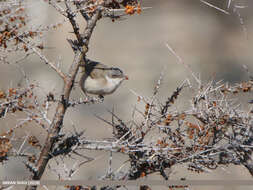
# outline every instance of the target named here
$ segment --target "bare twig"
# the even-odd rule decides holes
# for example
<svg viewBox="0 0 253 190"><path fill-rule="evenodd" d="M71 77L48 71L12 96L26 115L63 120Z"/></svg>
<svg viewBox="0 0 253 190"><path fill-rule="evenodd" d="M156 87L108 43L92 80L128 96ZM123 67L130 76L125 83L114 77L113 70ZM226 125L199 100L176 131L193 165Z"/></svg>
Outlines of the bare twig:
<svg viewBox="0 0 253 190"><path fill-rule="evenodd" d="M203 0L201 0L199 1L215 9L228 15L230 15L230 13L225 10L218 7L214 5ZM230 5L229 3L228 5Z"/></svg>

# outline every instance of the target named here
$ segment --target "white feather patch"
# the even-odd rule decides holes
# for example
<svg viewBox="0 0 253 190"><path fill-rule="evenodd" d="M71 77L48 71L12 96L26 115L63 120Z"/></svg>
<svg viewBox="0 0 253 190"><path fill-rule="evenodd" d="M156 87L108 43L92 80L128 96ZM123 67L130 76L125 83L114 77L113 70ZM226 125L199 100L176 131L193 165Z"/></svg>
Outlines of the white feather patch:
<svg viewBox="0 0 253 190"><path fill-rule="evenodd" d="M87 77L84 84L84 88L87 93L102 95L110 94L114 92L116 90L123 80L122 78L109 78L107 75L106 78L106 82L103 81L105 80L93 79L91 77Z"/></svg>

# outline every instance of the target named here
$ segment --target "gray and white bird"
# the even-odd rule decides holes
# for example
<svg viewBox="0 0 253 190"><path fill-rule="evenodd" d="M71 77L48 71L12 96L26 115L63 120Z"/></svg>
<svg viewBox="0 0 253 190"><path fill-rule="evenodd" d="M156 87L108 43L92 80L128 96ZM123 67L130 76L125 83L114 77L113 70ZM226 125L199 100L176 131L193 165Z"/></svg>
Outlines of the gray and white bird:
<svg viewBox="0 0 253 190"><path fill-rule="evenodd" d="M88 63L80 66L83 67L83 71L79 84L83 92L84 92L86 96L88 92L90 94L99 95L101 98L102 96L111 94L117 89L124 80L128 80L127 74L126 76L123 72L123 71L118 68L113 67L109 67L99 62L92 61L88 61Z"/></svg>

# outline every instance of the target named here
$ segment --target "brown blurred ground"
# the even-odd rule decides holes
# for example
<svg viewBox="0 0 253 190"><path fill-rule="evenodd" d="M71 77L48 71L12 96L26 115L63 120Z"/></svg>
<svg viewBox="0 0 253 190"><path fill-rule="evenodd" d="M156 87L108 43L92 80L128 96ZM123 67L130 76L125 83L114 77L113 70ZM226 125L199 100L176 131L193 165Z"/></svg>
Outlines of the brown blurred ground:
<svg viewBox="0 0 253 190"><path fill-rule="evenodd" d="M99 21L92 37L88 55L90 59L101 61L106 64L122 68L123 71L129 75L130 80L125 82L114 94L106 97L103 104L86 106L82 105L68 110L64 123L68 131L73 129L69 126L73 124L80 130L85 129L87 138L92 139L100 139L111 137L112 128L93 116L94 113L108 119L110 115L105 108L111 109L113 105L119 116L126 120L131 119L131 110L137 99L128 89L131 89L142 95L147 96L151 95L155 83L165 66L165 76L160 94L162 100L169 96L178 85L186 78L192 78L188 71L181 65L177 64L177 59L166 49L165 42L170 45L196 73L200 73L202 79L207 80L214 76L217 80L221 79L232 82L237 82L246 79L246 74L242 68L243 63L253 72L252 36L253 32L253 22L252 1L240 1L242 5L246 5L250 7L240 10L240 12L245 24L240 26L239 18L230 9L231 15L226 15L195 0L143 0L144 6L151 7L140 15L128 16L126 20L112 22L109 18ZM45 38L47 47L54 47L43 51L51 61L61 60L64 72L69 68L74 54L65 39L73 37L70 25L64 24L61 28L51 31ZM40 83L45 92L52 91L60 93L62 83L55 73L39 61L35 56L32 56L21 64L25 69L28 76ZM210 174L199 175L187 172L186 167L174 171L171 179L178 179L183 176L189 179L227 179L251 179L246 170L236 166L232 166L225 171L221 169ZM30 25L36 25L54 23L63 18L44 2L38 1L31 4L29 11L35 21ZM97 152L87 152L88 155L95 155L96 160L83 166L76 178L80 179L99 176L106 172L109 153ZM21 78L14 68L0 65L0 88L7 88L11 81L14 86ZM116 169L128 158L114 153L113 165ZM216 1L211 1L221 8L226 8L226 1ZM77 87L72 95L73 98L80 98L81 90ZM5 172L11 172L6 167L0 169ZM213 187L206 188L194 187L194 189L213 189ZM247 36L243 30L243 27L247 28ZM17 174L17 168L11 170ZM43 179L50 179L50 174ZM235 187L231 189L242 189L241 187ZM18 169L22 175L23 169ZM249 187L243 187L243 189L252 189ZM214 189L227 189L222 187Z"/></svg>

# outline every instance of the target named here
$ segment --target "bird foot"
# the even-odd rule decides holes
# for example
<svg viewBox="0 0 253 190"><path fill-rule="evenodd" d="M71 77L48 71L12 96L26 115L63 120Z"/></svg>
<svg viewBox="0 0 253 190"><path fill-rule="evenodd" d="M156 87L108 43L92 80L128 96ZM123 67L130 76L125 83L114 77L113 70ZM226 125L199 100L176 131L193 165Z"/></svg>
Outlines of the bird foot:
<svg viewBox="0 0 253 190"><path fill-rule="evenodd" d="M98 97L102 102L104 100L104 96L103 95L99 95Z"/></svg>

